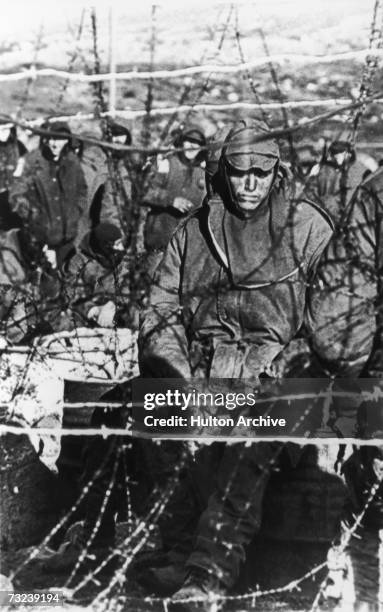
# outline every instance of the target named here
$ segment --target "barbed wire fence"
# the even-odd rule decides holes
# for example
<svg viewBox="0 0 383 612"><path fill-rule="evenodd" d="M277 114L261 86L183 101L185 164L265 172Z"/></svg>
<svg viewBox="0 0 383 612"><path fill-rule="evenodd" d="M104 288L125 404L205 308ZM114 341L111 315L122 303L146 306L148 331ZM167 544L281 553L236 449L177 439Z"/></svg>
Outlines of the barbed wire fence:
<svg viewBox="0 0 383 612"><path fill-rule="evenodd" d="M185 113L185 119L189 118L192 112L229 111L247 110L254 111L278 110L283 112L283 125L271 131L270 136L286 137L293 149L292 134L347 111L355 112L354 135L368 103L382 103L381 94L372 94L372 85L381 52L381 33L373 38L368 50L323 57L291 56L273 56L266 49L266 57L247 63L242 48L237 13L235 17L235 39L241 64L228 66L216 65L203 65L205 54L201 60L201 65L179 70L154 70L156 25L155 14L157 9L152 8L151 58L149 71L132 71L114 75L102 72L97 39L97 22L95 10L91 13L94 68L92 75L76 74L73 70L77 56L75 50L69 61L68 70L44 69L38 70L33 67L21 73L0 75L0 82L15 82L27 80L25 104L29 96L30 87L39 78L54 76L65 80L58 99L57 108L62 104L69 83L77 81L91 84L95 92L95 111L84 116L86 120L95 119L101 122L110 115L143 120L143 138L141 146L113 145L103 129L102 139L88 139L74 133L79 139L111 151L116 150L136 151L150 155L158 153L177 154L178 150L166 144L170 129L179 113ZM178 477L191 455L187 449L183 454L164 490L154 490L149 512L130 530L128 535L110 555L75 586L71 586L87 556L98 527L97 522L66 582L65 591L68 602L76 601L75 596L88 584L97 582L97 577L110 560L117 556L122 562L108 586L99 592L93 602L97 609L110 609L112 600L122 597L125 604L134 606L136 600L121 592L126 580L126 572L136 556L150 540L159 517L164 511L177 486ZM366 60L366 66L358 100L343 99L286 101L280 89L274 64L280 64L287 60L307 63L309 58L314 63L353 59ZM207 91L211 80L218 74L236 75L244 71L256 102L246 102L211 104L200 102ZM148 80L145 109L108 111L103 83L113 79L120 81L137 80ZM167 79L199 76L206 72L206 76L191 103L184 104L194 92L195 83L186 86L176 107L155 108L154 103L153 87L156 79ZM234 601L256 607L260 598L294 591L304 582L325 569L328 565L325 561L283 587L222 598L216 601ZM40 550L49 545L53 537L68 521L92 487L92 479L82 491L76 503L54 527L38 547L33 547L26 560L10 574L11 581L17 577L25 566L38 556ZM278 92L278 102L261 102L251 71L262 65L270 66L274 84ZM46 355L37 342L27 353L27 360L14 388L11 401L24 394L30 365L38 358L46 360ZM293 125L286 113L288 109L319 106L340 107L310 119L300 120ZM104 427L83 429L63 428L57 432L57 436L72 435L93 436L101 433L104 437L126 434L126 430ZM25 425L1 424L0 435L12 434L17 435L34 434L52 436L52 429ZM376 495L379 485L375 482L363 510L348 529L341 548L342 553L360 525L367 509ZM100 509L99 520L101 520L116 480L118 462L126 458L123 452L117 454ZM16 117L4 116L12 123L40 135L48 134L38 127L42 120L22 121L22 108ZM159 144L151 145L150 127L154 118L170 116L160 135ZM234 14L234 6L230 5L214 57L218 59ZM86 366L88 358L81 346L79 331L74 327L82 365ZM150 604L158 603L165 611L170 603L168 599L150 597L145 600ZM325 591L325 578L312 605L312 610L316 610ZM265 468L265 475L273 469L281 451L282 445ZM118 407L116 403L94 402L87 407ZM76 36L77 43L82 36L84 17L82 12ZM19 348L9 345L2 355L17 353ZM122 300L126 297L116 282L115 291ZM125 465L126 490L129 495L129 475ZM376 30L376 15L381 8L376 2L373 30ZM83 116L75 114L63 118L81 120ZM225 495L230 493L233 479L229 479ZM60 339L62 350L67 349L67 341ZM310 404L300 421L306 418L311 408ZM299 440L293 437L298 423L292 429L290 439ZM82 403L72 403L71 408L87 405ZM14 413L10 412L7 416L12 420ZM372 48L375 53L371 61ZM240 467L239 463L233 469Z"/></svg>

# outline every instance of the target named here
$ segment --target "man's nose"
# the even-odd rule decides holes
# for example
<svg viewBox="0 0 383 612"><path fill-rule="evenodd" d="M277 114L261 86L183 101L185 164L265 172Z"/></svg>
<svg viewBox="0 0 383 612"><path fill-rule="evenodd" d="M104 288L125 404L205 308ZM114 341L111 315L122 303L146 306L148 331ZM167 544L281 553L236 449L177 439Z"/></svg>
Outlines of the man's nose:
<svg viewBox="0 0 383 612"><path fill-rule="evenodd" d="M248 175L247 173L245 185L247 191L253 191L256 189L257 183L257 178L254 173L249 173Z"/></svg>

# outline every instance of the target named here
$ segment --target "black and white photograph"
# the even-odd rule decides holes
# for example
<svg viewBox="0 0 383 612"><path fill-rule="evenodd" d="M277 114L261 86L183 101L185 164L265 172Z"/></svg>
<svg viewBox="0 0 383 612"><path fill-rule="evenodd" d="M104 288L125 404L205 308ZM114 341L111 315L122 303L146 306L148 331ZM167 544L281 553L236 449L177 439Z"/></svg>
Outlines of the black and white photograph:
<svg viewBox="0 0 383 612"><path fill-rule="evenodd" d="M116 0L14 0L0 5L0 604L4 610L54 609L69 612L324 612L380 612L383 605L383 0L143 0L139 3Z"/></svg>

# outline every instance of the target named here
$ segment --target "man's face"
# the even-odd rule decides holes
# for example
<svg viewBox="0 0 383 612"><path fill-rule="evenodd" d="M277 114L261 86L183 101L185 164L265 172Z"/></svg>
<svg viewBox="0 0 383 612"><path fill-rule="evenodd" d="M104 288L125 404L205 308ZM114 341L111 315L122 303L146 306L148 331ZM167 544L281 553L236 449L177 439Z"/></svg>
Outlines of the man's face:
<svg viewBox="0 0 383 612"><path fill-rule="evenodd" d="M120 238L113 242L112 250L116 253L123 253L125 250L124 239L122 238Z"/></svg>
<svg viewBox="0 0 383 612"><path fill-rule="evenodd" d="M199 151L198 149L199 145L194 142L192 142L188 140L184 140L183 145L183 149L185 157L190 161L193 161L196 157L198 155Z"/></svg>
<svg viewBox="0 0 383 612"><path fill-rule="evenodd" d="M0 142L7 142L8 138L10 137L11 129L11 128L4 126L0 126Z"/></svg>
<svg viewBox="0 0 383 612"><path fill-rule="evenodd" d="M267 172L257 169L252 169L248 171L243 171L235 170L230 168L228 174L233 193L242 212L247 216L253 213L265 199L268 195L274 178L274 168Z"/></svg>
<svg viewBox="0 0 383 612"><path fill-rule="evenodd" d="M68 141L64 139L49 139L48 145L52 153L55 160L57 160L59 157L64 147L67 143Z"/></svg>
<svg viewBox="0 0 383 612"><path fill-rule="evenodd" d="M114 135L112 138L112 142L115 144L125 145L126 144L127 136L124 134L120 134L122 135Z"/></svg>

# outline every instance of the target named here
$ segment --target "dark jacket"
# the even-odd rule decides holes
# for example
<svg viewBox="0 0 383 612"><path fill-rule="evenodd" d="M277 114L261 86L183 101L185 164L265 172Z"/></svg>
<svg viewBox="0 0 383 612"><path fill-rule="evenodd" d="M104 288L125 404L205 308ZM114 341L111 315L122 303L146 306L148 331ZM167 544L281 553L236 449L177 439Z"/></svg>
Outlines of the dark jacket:
<svg viewBox="0 0 383 612"><path fill-rule="evenodd" d="M378 170L359 185L337 225L337 230L322 259L318 272L320 282L313 296L313 302L316 313L315 333L312 337L312 349L332 373L343 376L358 376L366 367L371 374L383 376L383 289L382 285L383 251L381 247L383 238L383 170ZM370 366L366 365L370 358Z"/></svg>
<svg viewBox="0 0 383 612"><path fill-rule="evenodd" d="M25 146L15 138L11 138L4 143L0 143L0 192L7 190L9 190L14 180L13 174L14 174L20 158L24 156L27 152Z"/></svg>
<svg viewBox="0 0 383 612"><path fill-rule="evenodd" d="M339 221L341 212L350 202L360 184L362 183L364 174L366 173L366 166L357 160L356 160L348 167L347 171L343 171L329 163L325 163L319 164L318 173L308 178L304 192L304 196L316 203L328 212L336 223Z"/></svg>
<svg viewBox="0 0 383 612"><path fill-rule="evenodd" d="M34 235L38 236L41 242L55 248L74 240L77 236L79 221L86 208L87 189L83 172L77 156L70 149L62 155L57 163L49 159L44 153L42 149L38 149L25 156L25 164L21 177L14 181L10 195L10 203L12 208L22 219L24 223Z"/></svg>
<svg viewBox="0 0 383 612"><path fill-rule="evenodd" d="M126 235L130 220L132 201L132 184L130 174L125 161L121 158L110 156L107 161L107 179L103 196L99 220L100 222L107 221L120 228Z"/></svg>
<svg viewBox="0 0 383 612"><path fill-rule="evenodd" d="M113 215L110 215L110 209L105 216L102 207L102 202L108 178L108 173L107 156L100 146L85 143L80 157L81 165L84 175L87 188L87 195L85 212L80 219L79 229L76 241L76 246L80 245L87 232L102 220L107 220L106 218L100 219L103 215L109 219L113 219ZM97 134L87 133L83 135L93 138L97 138Z"/></svg>
<svg viewBox="0 0 383 612"><path fill-rule="evenodd" d="M92 306L100 306L112 301L122 311L126 308L129 296L129 270L128 263L125 258L119 263L115 265L94 251L90 243L90 232L84 238L78 251L67 263L65 267L65 275L67 286L70 306L79 323L87 322L87 316Z"/></svg>
<svg viewBox="0 0 383 612"><path fill-rule="evenodd" d="M175 197L181 197L192 202L192 211L201 206L205 191L205 172L199 165L186 164L181 162L177 155L173 155L168 158L169 166L168 171L161 173L157 171L150 180L150 185L145 194L145 201L151 208L146 220L144 235L145 247L150 250L164 250L177 226L186 215L177 210L173 205Z"/></svg>
<svg viewBox="0 0 383 612"><path fill-rule="evenodd" d="M286 200L283 189L273 191L267 202L262 203L257 233L254 237L254 273L250 286L238 286L234 280L232 263L225 261L224 244L219 232L213 231L215 211L221 212L224 206L218 195L208 202L181 225L174 235L157 270L154 284L149 298L150 304L143 317L140 333L140 363L144 374L169 377L209 376L223 378L247 378L257 376L296 334L308 312L307 287L319 259L332 234L332 227L326 216L308 202L294 204Z"/></svg>

